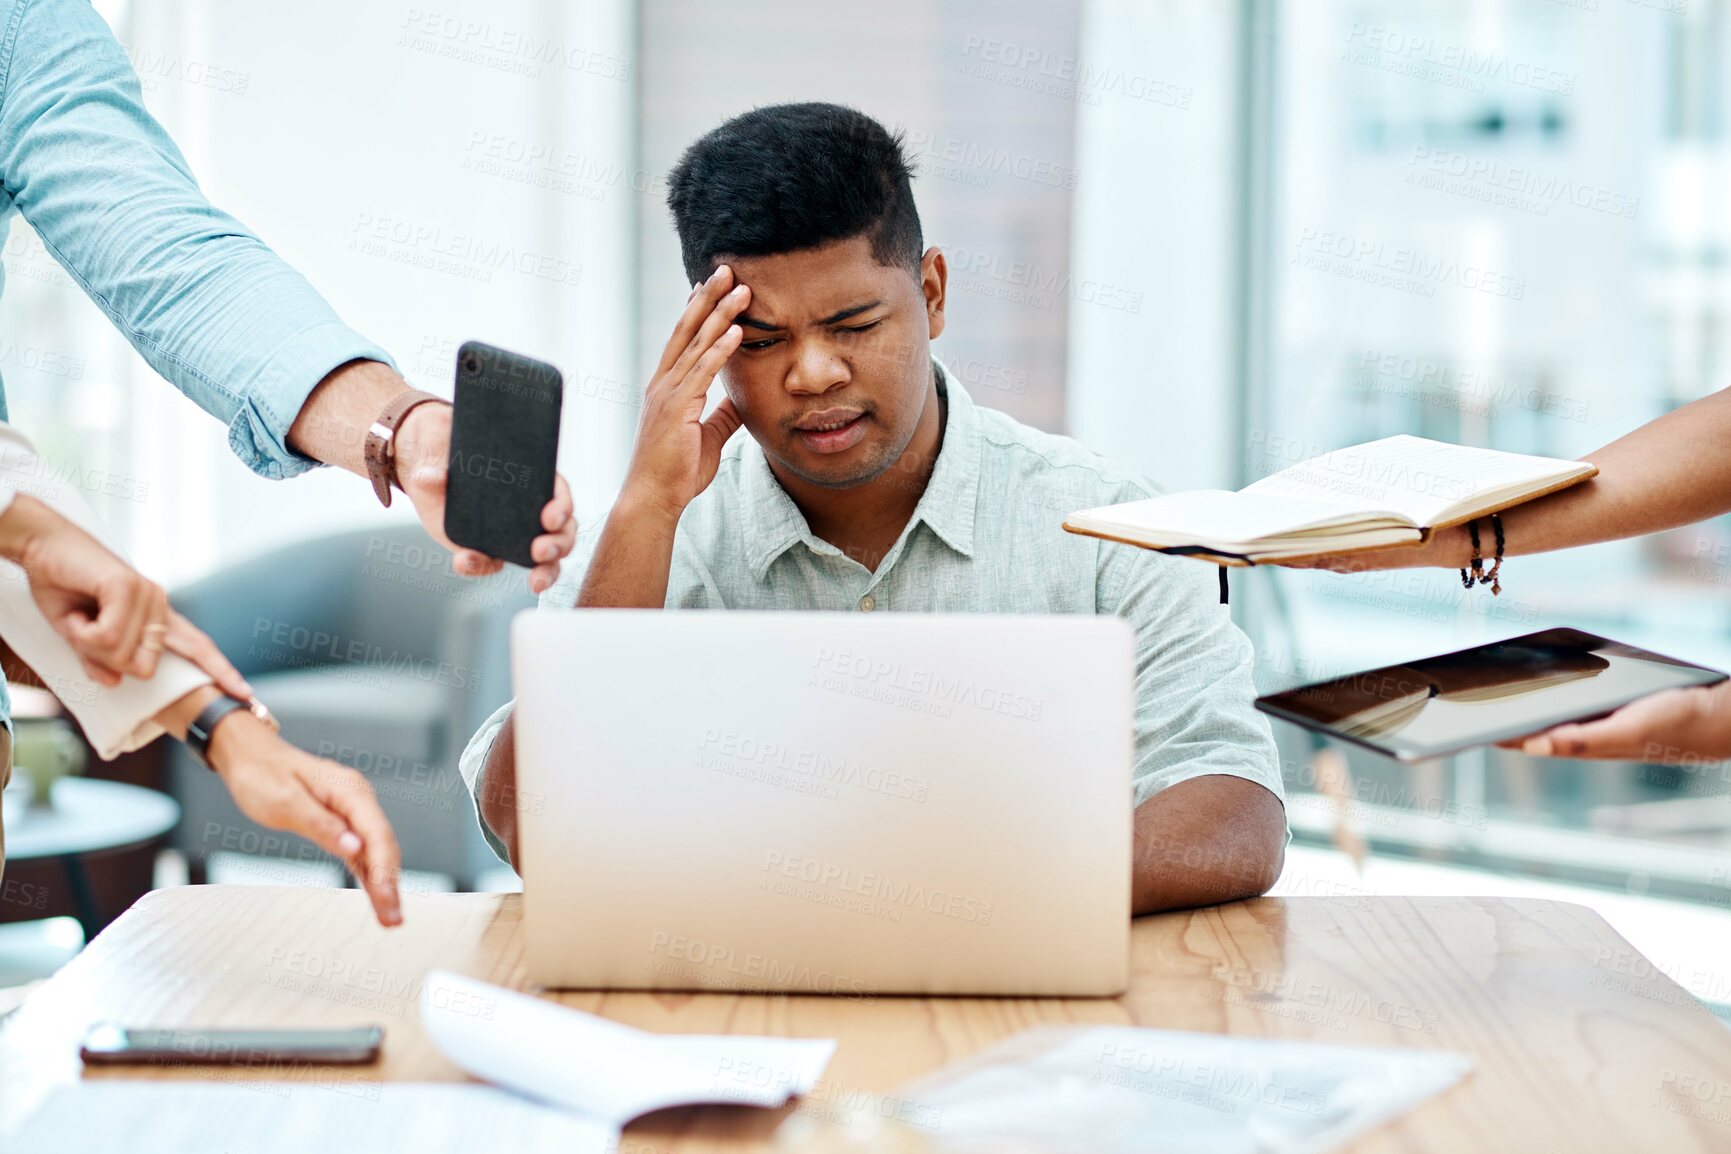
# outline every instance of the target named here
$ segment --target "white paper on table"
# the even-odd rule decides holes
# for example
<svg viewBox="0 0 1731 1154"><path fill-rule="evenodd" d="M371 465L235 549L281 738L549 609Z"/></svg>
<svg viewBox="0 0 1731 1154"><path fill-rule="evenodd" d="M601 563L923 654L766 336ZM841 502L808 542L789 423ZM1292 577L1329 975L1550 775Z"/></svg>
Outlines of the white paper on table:
<svg viewBox="0 0 1731 1154"><path fill-rule="evenodd" d="M648 1111L678 1105L729 1103L777 1107L815 1087L836 1048L836 1041L739 1036L659 1035L627 1026L448 971L436 970L427 975L422 994L422 1020L430 1038L448 1058L476 1077L617 1127Z"/></svg>
<svg viewBox="0 0 1731 1154"><path fill-rule="evenodd" d="M1406 1112L1457 1082L1472 1069L1472 1058L1456 1051L1338 1045L1127 1027L1057 1028L1028 1031L945 1070L923 1077L898 1091L950 1148L1112 1154L1319 1154Z"/></svg>
<svg viewBox="0 0 1731 1154"><path fill-rule="evenodd" d="M89 1080L55 1090L14 1136L0 1138L0 1148L11 1154L302 1154L312 1151L339 1151L343 1154L434 1154L508 1150L516 1154L605 1154L618 1148L619 1127L576 1116L493 1088L475 1085L367 1082L347 1073L304 1080Z"/></svg>

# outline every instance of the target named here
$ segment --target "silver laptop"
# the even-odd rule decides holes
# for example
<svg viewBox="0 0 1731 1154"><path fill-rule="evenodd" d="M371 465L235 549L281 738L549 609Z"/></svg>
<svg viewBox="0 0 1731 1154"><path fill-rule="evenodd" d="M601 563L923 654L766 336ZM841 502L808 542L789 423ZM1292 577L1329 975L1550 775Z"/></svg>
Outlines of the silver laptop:
<svg viewBox="0 0 1731 1154"><path fill-rule="evenodd" d="M511 629L527 976L547 987L761 990L867 997L878 994L1113 995L1127 988L1131 852L1132 630L1118 617L725 612L583 611L518 615Z"/></svg>

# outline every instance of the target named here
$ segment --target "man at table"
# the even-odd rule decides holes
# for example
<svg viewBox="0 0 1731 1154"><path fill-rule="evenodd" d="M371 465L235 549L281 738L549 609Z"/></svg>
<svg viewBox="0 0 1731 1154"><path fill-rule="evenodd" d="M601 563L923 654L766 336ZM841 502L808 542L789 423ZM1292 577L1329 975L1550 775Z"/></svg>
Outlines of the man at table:
<svg viewBox="0 0 1731 1154"><path fill-rule="evenodd" d="M764 107L729 121L691 146L671 176L669 197L693 290L646 392L632 463L605 526L542 602L546 606L1121 614L1136 628L1137 652L1133 909L1138 912L1215 903L1263 893L1280 874L1286 831L1277 756L1266 723L1251 707L1250 646L1220 605L1209 567L1060 532L1065 511L1153 495L1149 485L1065 438L1047 435L977 405L929 351L945 324L946 259L938 248L924 250L901 143L867 115L829 104ZM504 857L515 857L513 725L507 705L472 740L461 762L489 840ZM728 396L704 419L705 392L719 371Z"/></svg>

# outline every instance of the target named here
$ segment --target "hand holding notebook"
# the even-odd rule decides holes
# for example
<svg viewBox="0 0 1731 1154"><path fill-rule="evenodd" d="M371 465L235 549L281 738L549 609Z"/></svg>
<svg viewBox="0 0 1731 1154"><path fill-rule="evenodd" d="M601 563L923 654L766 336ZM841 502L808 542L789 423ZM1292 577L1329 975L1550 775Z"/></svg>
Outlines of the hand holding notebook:
<svg viewBox="0 0 1731 1154"><path fill-rule="evenodd" d="M1224 564L1281 564L1335 553L1420 544L1434 531L1499 511L1588 479L1598 471L1594 464L1446 444L1404 434L1322 454L1237 491L1199 490L1071 513L1064 523L1065 530L1162 551L1180 552Z"/></svg>

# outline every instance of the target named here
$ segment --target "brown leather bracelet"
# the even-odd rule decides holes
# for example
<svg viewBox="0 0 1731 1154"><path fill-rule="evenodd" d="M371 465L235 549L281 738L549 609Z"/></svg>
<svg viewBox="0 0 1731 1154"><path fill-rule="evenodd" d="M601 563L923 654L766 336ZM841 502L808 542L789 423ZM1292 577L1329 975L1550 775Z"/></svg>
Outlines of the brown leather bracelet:
<svg viewBox="0 0 1731 1154"><path fill-rule="evenodd" d="M420 390L408 389L393 397L369 429L364 444L364 458L368 476L381 503L388 508L392 503L391 488L394 484L400 490L402 485L396 474L395 435L402 422L413 409L427 402L444 402L444 398Z"/></svg>

